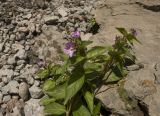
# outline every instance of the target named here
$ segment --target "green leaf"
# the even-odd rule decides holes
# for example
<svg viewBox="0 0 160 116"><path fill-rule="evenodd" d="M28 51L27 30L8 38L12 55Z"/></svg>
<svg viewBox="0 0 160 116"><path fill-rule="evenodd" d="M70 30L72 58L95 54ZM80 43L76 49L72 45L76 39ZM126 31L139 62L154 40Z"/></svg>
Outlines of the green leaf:
<svg viewBox="0 0 160 116"><path fill-rule="evenodd" d="M141 43L134 35L130 34L127 35L127 39L131 44L133 41L134 40L141 44Z"/></svg>
<svg viewBox="0 0 160 116"><path fill-rule="evenodd" d="M85 59L85 58L81 56L78 56L70 58L72 64L74 64L74 65L79 63Z"/></svg>
<svg viewBox="0 0 160 116"><path fill-rule="evenodd" d="M96 71L91 71L89 72L90 71L86 72L85 77L87 80L87 81L91 82L90 81L96 80L100 75L101 77L101 73Z"/></svg>
<svg viewBox="0 0 160 116"><path fill-rule="evenodd" d="M55 81L53 80L46 80L43 85L43 90L46 91L50 89L53 89L55 86Z"/></svg>
<svg viewBox="0 0 160 116"><path fill-rule="evenodd" d="M50 73L51 71L50 75L55 76L63 74L65 71L65 66L57 65L52 66L50 68Z"/></svg>
<svg viewBox="0 0 160 116"><path fill-rule="evenodd" d="M111 69L112 71L110 74L110 76L109 73L110 72L106 73L105 77L105 79L107 75L108 78L108 79L104 82L109 83L113 83L117 82L123 78L125 75L126 77L127 71L126 73L127 70L123 68L124 69L120 69L119 66L117 66ZM108 76L109 75L109 78Z"/></svg>
<svg viewBox="0 0 160 116"><path fill-rule="evenodd" d="M102 102L98 102L98 103L94 108L93 112L93 116L100 116L101 103Z"/></svg>
<svg viewBox="0 0 160 116"><path fill-rule="evenodd" d="M64 74L60 76L56 79L56 84L59 85L57 84L63 83L67 81L69 77L67 74Z"/></svg>
<svg viewBox="0 0 160 116"><path fill-rule="evenodd" d="M82 41L82 45L85 47L93 43L93 41Z"/></svg>
<svg viewBox="0 0 160 116"><path fill-rule="evenodd" d="M79 102L75 105L77 106L74 106L72 114L74 116L91 116L91 115L87 108L83 105L82 101L77 101Z"/></svg>
<svg viewBox="0 0 160 116"><path fill-rule="evenodd" d="M69 58L69 56L65 54L60 54L60 59L61 57L62 61L67 61Z"/></svg>
<svg viewBox="0 0 160 116"><path fill-rule="evenodd" d="M90 50L88 51L86 56L88 59L93 58L94 58L105 53L106 52L106 48L101 46L96 46L94 47Z"/></svg>
<svg viewBox="0 0 160 116"><path fill-rule="evenodd" d="M47 96L43 97L40 101L40 103L43 105L47 105L52 103L56 101L55 98L50 98Z"/></svg>
<svg viewBox="0 0 160 116"><path fill-rule="evenodd" d="M124 29L126 28L116 28L119 32L125 36L128 34L126 30Z"/></svg>
<svg viewBox="0 0 160 116"><path fill-rule="evenodd" d="M120 77L116 76L113 72L111 74L105 82L108 83L113 83L118 81L122 79L122 77Z"/></svg>
<svg viewBox="0 0 160 116"><path fill-rule="evenodd" d="M49 77L50 73L51 72L47 69L43 69L45 70L40 70L37 74L38 78L36 79L45 79Z"/></svg>
<svg viewBox="0 0 160 116"><path fill-rule="evenodd" d="M45 106L44 111L45 113L55 115L61 115L66 113L66 109L65 106L55 102L50 104L49 104Z"/></svg>
<svg viewBox="0 0 160 116"><path fill-rule="evenodd" d="M84 64L84 68L85 72L98 71L102 71L103 69L104 68L102 63L95 63L87 62Z"/></svg>
<svg viewBox="0 0 160 116"><path fill-rule="evenodd" d="M66 83L62 84L64 85L58 85L52 89L45 91L46 94L56 99L57 100L66 98L65 97L65 93Z"/></svg>
<svg viewBox="0 0 160 116"><path fill-rule="evenodd" d="M72 98L75 94L76 96L76 94L82 87L84 83L85 77L83 71L82 71L78 69L79 70L74 70L72 75L71 76L66 89L66 95L64 104L66 104L70 98Z"/></svg>
<svg viewBox="0 0 160 116"><path fill-rule="evenodd" d="M89 109L92 115L94 104L94 95L88 91L85 91L84 96L85 99Z"/></svg>

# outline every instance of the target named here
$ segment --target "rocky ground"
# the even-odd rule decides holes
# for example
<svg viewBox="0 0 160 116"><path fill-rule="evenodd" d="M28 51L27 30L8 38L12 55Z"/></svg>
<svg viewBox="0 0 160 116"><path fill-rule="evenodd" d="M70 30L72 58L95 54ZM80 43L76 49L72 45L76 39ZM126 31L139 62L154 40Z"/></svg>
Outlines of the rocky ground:
<svg viewBox="0 0 160 116"><path fill-rule="evenodd" d="M103 86L97 96L103 103L106 111L110 113L113 116L159 116L160 112L160 103L158 99L160 96L159 86L160 80L160 33L160 0L0 0L0 116L44 116L43 111L43 107L39 105L39 101L43 94L40 88L40 80L35 80L36 76L36 72L41 68L40 62L45 62L47 63L52 62L57 63L59 60L58 54L62 52L63 44L69 36L70 32L77 30L81 31L82 39L86 40L91 39L94 41L93 46L98 45L111 44L118 33L115 29L115 27L124 27L128 29L133 28L137 30L139 39L142 43L142 45L136 43L135 50L137 58L137 63L127 68L131 71L126 79L117 86ZM95 34L90 33L90 26L88 22L94 16L100 25L99 33Z"/></svg>

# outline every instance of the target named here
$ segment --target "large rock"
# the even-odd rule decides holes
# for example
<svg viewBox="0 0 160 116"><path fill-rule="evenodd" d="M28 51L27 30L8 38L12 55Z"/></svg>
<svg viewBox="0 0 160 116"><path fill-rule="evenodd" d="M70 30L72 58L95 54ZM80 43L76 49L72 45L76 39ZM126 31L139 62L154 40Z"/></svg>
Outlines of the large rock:
<svg viewBox="0 0 160 116"><path fill-rule="evenodd" d="M159 8L155 6L160 2L156 0L149 1L147 0L109 0L104 3L104 6L97 9L92 12L95 16L97 21L101 26L98 34L94 35L90 39L94 41L92 46L98 45L102 45L113 44L115 35L119 35L118 31L114 28L119 27L124 27L128 29L133 28L137 30L138 34L137 38L141 41L142 45L138 44L134 45L134 50L136 54L137 58L137 62L142 64L144 66L131 71L125 81L123 90L126 92L127 98L130 98L138 102L137 106L143 113L143 115L158 116L159 112L160 104L157 98L160 98L159 89L159 81L160 75L159 77L160 72L157 68L160 61L160 45L159 47L160 39L160 22L159 18L160 18L159 12L154 9ZM118 96L113 88L112 91L108 90L103 92L99 95L107 110L111 109L110 111L114 113L124 110L128 111L122 107L123 103L118 104L121 107L117 107L117 105L113 105L119 103L116 101L123 101ZM112 101L111 105L105 101L110 98L112 94L115 98L116 96L116 100L110 100ZM154 69L156 65L156 70ZM132 67L127 67L130 68ZM130 114L133 115L135 114Z"/></svg>
<svg viewBox="0 0 160 116"><path fill-rule="evenodd" d="M129 113L126 109L126 108L125 104L121 98L121 96L120 96L118 91L116 87L115 88L111 88L107 86L102 86L102 88L98 91L100 92L106 90L108 91L104 92L103 92L96 95L97 98L102 101L102 102L105 106L106 109L111 112L118 115L129 115Z"/></svg>

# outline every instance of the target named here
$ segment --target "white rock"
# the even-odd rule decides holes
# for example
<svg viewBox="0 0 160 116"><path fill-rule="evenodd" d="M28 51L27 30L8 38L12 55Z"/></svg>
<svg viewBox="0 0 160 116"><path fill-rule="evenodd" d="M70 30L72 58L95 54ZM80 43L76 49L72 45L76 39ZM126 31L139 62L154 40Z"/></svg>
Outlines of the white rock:
<svg viewBox="0 0 160 116"><path fill-rule="evenodd" d="M31 97L37 99L41 97L42 97L43 93L41 89L39 87L33 86L30 88L29 89L29 90Z"/></svg>
<svg viewBox="0 0 160 116"><path fill-rule="evenodd" d="M11 96L9 95L7 95L3 97L3 102L6 103L11 99Z"/></svg>
<svg viewBox="0 0 160 116"><path fill-rule="evenodd" d="M9 82L8 85L10 89L9 88L9 93L19 94L18 93L18 91L19 83L16 81L13 80Z"/></svg>
<svg viewBox="0 0 160 116"><path fill-rule="evenodd" d="M67 16L68 15L67 10L68 12L68 9L64 7L62 7L58 9L58 13L63 17Z"/></svg>
<svg viewBox="0 0 160 116"><path fill-rule="evenodd" d="M44 107L40 106L39 101L41 100L37 99L32 99L32 98L28 101L27 101L25 106L24 109L25 116L44 116L43 108Z"/></svg>
<svg viewBox="0 0 160 116"><path fill-rule="evenodd" d="M11 65L15 64L16 62L15 57L11 56L8 58L8 59L7 63Z"/></svg>

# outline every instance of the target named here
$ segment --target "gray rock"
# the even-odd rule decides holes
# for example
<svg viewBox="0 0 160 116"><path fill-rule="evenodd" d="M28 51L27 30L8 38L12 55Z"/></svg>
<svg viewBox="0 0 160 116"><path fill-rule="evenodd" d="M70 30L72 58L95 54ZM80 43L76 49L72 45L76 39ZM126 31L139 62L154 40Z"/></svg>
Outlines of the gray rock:
<svg viewBox="0 0 160 116"><path fill-rule="evenodd" d="M135 65L127 66L127 70L132 71L140 70L140 69L145 67L141 64L133 64Z"/></svg>
<svg viewBox="0 0 160 116"><path fill-rule="evenodd" d="M15 40L16 37L15 34L11 34L10 36L10 40Z"/></svg>
<svg viewBox="0 0 160 116"><path fill-rule="evenodd" d="M16 66L15 70L20 70L24 68L24 64L19 64L21 65Z"/></svg>
<svg viewBox="0 0 160 116"><path fill-rule="evenodd" d="M134 93L132 94L138 98L138 99L142 99L146 97L147 96L154 94L156 91L156 87L154 83L154 74L150 71L152 70L144 69L143 70L139 70L135 72L130 72L127 79L126 80L124 87L124 88L127 92L128 93Z"/></svg>
<svg viewBox="0 0 160 116"><path fill-rule="evenodd" d="M24 49L19 49L19 51L13 56L23 60L24 59L26 59L27 55Z"/></svg>
<svg viewBox="0 0 160 116"><path fill-rule="evenodd" d="M0 82L0 90L2 90L2 87L6 85L5 84L4 82Z"/></svg>
<svg viewBox="0 0 160 116"><path fill-rule="evenodd" d="M81 39L85 41L91 40L89 39L94 35L91 33L86 33L88 34L81 33Z"/></svg>
<svg viewBox="0 0 160 116"><path fill-rule="evenodd" d="M23 65L25 64L25 60L18 60L17 63L18 66Z"/></svg>
<svg viewBox="0 0 160 116"><path fill-rule="evenodd" d="M29 96L29 85L27 83L23 82L21 84L20 82L19 89L19 95L24 101L28 100Z"/></svg>
<svg viewBox="0 0 160 116"><path fill-rule="evenodd" d="M53 62L55 63L59 61L58 59L59 59L58 53L59 53L63 52L64 43L67 41L63 39L62 33L59 33L56 29L55 27L50 27L46 30L42 32L44 33L39 36L35 38L35 43L33 47L32 48L33 51L36 51L36 54L38 54L38 57L44 59L45 59L46 62ZM51 37L47 39L47 36L49 36ZM40 45L39 43L44 43ZM55 45L56 42L56 47Z"/></svg>
<svg viewBox="0 0 160 116"><path fill-rule="evenodd" d="M9 95L5 95L3 98L3 102L6 103L11 100L11 96Z"/></svg>
<svg viewBox="0 0 160 116"><path fill-rule="evenodd" d="M41 100L37 99L33 99L31 98L28 102L27 100L25 107L24 105L24 110L25 116L44 116L43 108L44 107L40 106L39 101Z"/></svg>
<svg viewBox="0 0 160 116"><path fill-rule="evenodd" d="M45 16L44 19L45 24L50 25L56 25L58 22L59 17L55 16Z"/></svg>
<svg viewBox="0 0 160 116"><path fill-rule="evenodd" d="M155 77L155 82L156 84L160 84L160 72L156 72L154 73Z"/></svg>
<svg viewBox="0 0 160 116"><path fill-rule="evenodd" d="M10 87L9 93L14 94L18 94L19 89L18 91L19 83L17 81L13 80L8 83L9 89Z"/></svg>
<svg viewBox="0 0 160 116"><path fill-rule="evenodd" d="M158 97L159 99L160 93L158 90L160 89L159 85L157 88L157 92L151 96L146 96L144 100L142 101L143 103L143 108L146 108L148 110L148 114L151 116L158 116L160 113L160 109L159 111L160 106L160 102L158 98L157 100Z"/></svg>
<svg viewBox="0 0 160 116"><path fill-rule="evenodd" d="M25 33L18 33L17 31L16 36L16 40L19 41L25 39Z"/></svg>
<svg viewBox="0 0 160 116"><path fill-rule="evenodd" d="M125 103L124 103L119 94L116 87L112 88L109 87L104 85L105 86L102 86L98 93L100 93L96 95L96 99L97 98L102 102L106 109L110 109L110 110L113 114L120 115L124 115L128 116L129 114L129 113L126 109Z"/></svg>
<svg viewBox="0 0 160 116"><path fill-rule="evenodd" d="M2 104L1 107L0 112L5 113L6 113L6 110L7 104ZM3 116L3 115L2 114L2 116Z"/></svg>
<svg viewBox="0 0 160 116"><path fill-rule="evenodd" d="M9 93L10 87L7 85L6 85L1 88L2 94L6 95L7 94Z"/></svg>
<svg viewBox="0 0 160 116"><path fill-rule="evenodd" d="M25 19L30 19L32 16L32 14L30 13L22 17Z"/></svg>
<svg viewBox="0 0 160 116"><path fill-rule="evenodd" d="M40 88L33 85L30 89L29 87L29 90L31 97L37 99L41 97L42 97L43 93L41 89Z"/></svg>
<svg viewBox="0 0 160 116"><path fill-rule="evenodd" d="M40 82L39 80L35 80L34 82L34 86L35 86L39 87L41 83Z"/></svg>
<svg viewBox="0 0 160 116"><path fill-rule="evenodd" d="M0 43L0 51L1 53L4 49L4 46L7 40L6 40L2 43Z"/></svg>
<svg viewBox="0 0 160 116"><path fill-rule="evenodd" d="M15 57L12 56L8 58L7 64L8 64L12 65L16 63Z"/></svg>
<svg viewBox="0 0 160 116"><path fill-rule="evenodd" d="M27 52L30 48L30 46L28 45L27 46L26 44L25 49Z"/></svg>
<svg viewBox="0 0 160 116"><path fill-rule="evenodd" d="M22 116L24 114L22 114L20 109L18 107L14 107L13 110L13 112L11 114L10 112L8 116ZM7 115L6 114L6 116L7 116Z"/></svg>
<svg viewBox="0 0 160 116"><path fill-rule="evenodd" d="M3 83L6 84L7 84L9 80L8 79L7 77L3 77L2 80Z"/></svg>
<svg viewBox="0 0 160 116"><path fill-rule="evenodd" d="M28 27L29 31L33 32L32 33L36 31L36 27L34 23L29 23Z"/></svg>
<svg viewBox="0 0 160 116"><path fill-rule="evenodd" d="M155 66L156 71L160 71L160 63L157 63Z"/></svg>
<svg viewBox="0 0 160 116"><path fill-rule="evenodd" d="M68 9L64 7L60 7L58 10L58 12L62 17L66 17L68 15L67 10L68 12Z"/></svg>
<svg viewBox="0 0 160 116"><path fill-rule="evenodd" d="M19 72L15 71L14 72L14 77L21 75L20 74Z"/></svg>
<svg viewBox="0 0 160 116"><path fill-rule="evenodd" d="M20 71L20 78L26 80L29 85L33 85L34 83L34 77L33 79L35 72L36 74L37 69L38 68L36 68L31 65L26 65L23 70Z"/></svg>
<svg viewBox="0 0 160 116"><path fill-rule="evenodd" d="M0 94L0 104L1 104L3 100L2 101L3 95L1 91Z"/></svg>

